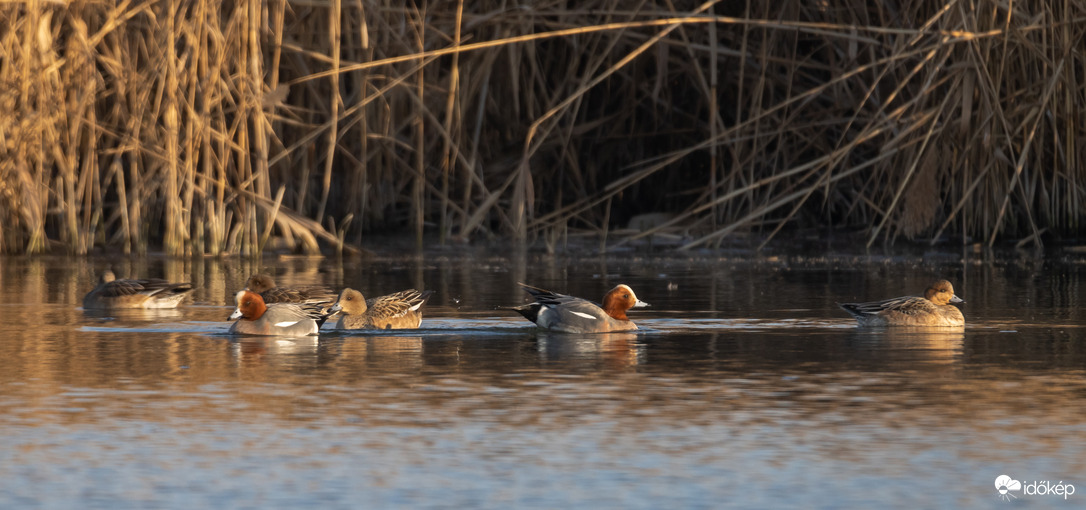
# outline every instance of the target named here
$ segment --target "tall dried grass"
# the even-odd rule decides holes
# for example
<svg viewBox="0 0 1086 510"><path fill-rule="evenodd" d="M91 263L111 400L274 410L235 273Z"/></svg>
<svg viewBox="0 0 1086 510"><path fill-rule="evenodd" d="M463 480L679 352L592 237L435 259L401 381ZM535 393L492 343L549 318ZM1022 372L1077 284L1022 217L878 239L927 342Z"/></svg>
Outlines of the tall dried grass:
<svg viewBox="0 0 1086 510"><path fill-rule="evenodd" d="M25 0L0 5L0 251L33 253L58 249L83 254L97 247L185 254L258 253L273 243L305 252L362 246L370 233L438 231L441 241L488 237L555 240L573 228L606 232L637 213L664 211L689 235L682 248L714 245L737 231L760 231L770 238L784 228L807 226L865 229L870 242L903 237L935 241L951 234L985 241L1079 234L1083 218L1086 105L1086 0L1019 2L974 1L681 3L665 0L538 1L526 6L491 0L412 2L158 0L66 3Z"/></svg>

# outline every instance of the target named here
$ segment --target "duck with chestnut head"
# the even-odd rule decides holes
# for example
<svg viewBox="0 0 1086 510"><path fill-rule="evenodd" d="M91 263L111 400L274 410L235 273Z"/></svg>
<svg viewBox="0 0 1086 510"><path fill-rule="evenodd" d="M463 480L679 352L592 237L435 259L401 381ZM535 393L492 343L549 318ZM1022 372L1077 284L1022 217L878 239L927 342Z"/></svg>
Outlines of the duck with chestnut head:
<svg viewBox="0 0 1086 510"><path fill-rule="evenodd" d="M515 311L545 330L567 333L606 333L620 331L636 330L637 326L627 317L626 312L632 308L650 306L638 298L630 286L621 284L608 291L603 297L602 306L588 300L557 293L521 283L517 283L532 296L534 302L519 306L505 308Z"/></svg>
<svg viewBox="0 0 1086 510"><path fill-rule="evenodd" d="M275 303L266 304L260 294L247 290L241 290L236 295L237 308L229 318L237 320L228 331L232 334L268 336L300 336L317 335L321 326L326 320L330 313L318 305L312 304Z"/></svg>

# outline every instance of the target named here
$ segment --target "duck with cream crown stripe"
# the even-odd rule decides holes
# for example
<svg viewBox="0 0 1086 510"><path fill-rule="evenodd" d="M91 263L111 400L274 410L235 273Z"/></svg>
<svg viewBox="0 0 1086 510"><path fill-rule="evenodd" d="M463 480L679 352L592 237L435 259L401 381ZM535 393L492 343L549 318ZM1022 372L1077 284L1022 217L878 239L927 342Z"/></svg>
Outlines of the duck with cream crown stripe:
<svg viewBox="0 0 1086 510"><path fill-rule="evenodd" d="M949 303L965 303L962 299L955 295L952 284L946 280L939 280L932 284L925 292L923 296L907 296L879 301L860 303L843 303L838 305L851 314L861 326L928 326L961 327L966 323L961 310Z"/></svg>
<svg viewBox="0 0 1086 510"><path fill-rule="evenodd" d="M626 311L632 308L650 306L638 299L631 287L624 284L620 284L605 294L602 307L588 300L556 293L521 283L517 283L534 298L535 302L524 305L506 308L517 312L543 329L566 333L603 333L636 330L637 326L627 317Z"/></svg>
<svg viewBox="0 0 1086 510"><path fill-rule="evenodd" d="M228 331L233 334L269 336L298 336L317 335L321 326L330 314L318 305L302 305L286 303L265 304L260 295L248 290L241 290L236 295L237 308L229 318L237 320Z"/></svg>

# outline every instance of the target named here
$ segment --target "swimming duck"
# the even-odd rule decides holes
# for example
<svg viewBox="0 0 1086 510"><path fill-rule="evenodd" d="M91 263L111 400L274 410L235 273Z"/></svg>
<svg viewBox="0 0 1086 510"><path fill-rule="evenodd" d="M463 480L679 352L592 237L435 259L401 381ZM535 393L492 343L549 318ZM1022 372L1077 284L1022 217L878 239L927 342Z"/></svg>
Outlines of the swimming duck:
<svg viewBox="0 0 1086 510"><path fill-rule="evenodd" d="M638 329L636 325L627 318L626 311L635 307L645 307L650 306L637 298L632 288L624 284L620 284L604 295L602 308L595 303L584 299L556 293L521 283L517 283L534 298L535 302L519 306L506 308L515 311L544 329L567 333L603 333Z"/></svg>
<svg viewBox="0 0 1086 510"><path fill-rule="evenodd" d="M111 270L106 270L100 277L98 285L84 296L83 309L131 309L135 308L154 309L162 309L175 308L194 288L191 283L172 283L162 279L117 279Z"/></svg>
<svg viewBox="0 0 1086 510"><path fill-rule="evenodd" d="M964 326L964 317L961 311L950 303L965 303L955 294L952 285L948 280L939 280L927 288L923 296L908 296L866 303L843 303L838 305L855 317L861 326L944 326L959 327Z"/></svg>
<svg viewBox="0 0 1086 510"><path fill-rule="evenodd" d="M278 287L272 277L266 274L260 273L252 275L247 281L246 289L259 294L266 304L279 303L330 303L336 299L336 294L326 287L301 287L297 288L285 287Z"/></svg>
<svg viewBox="0 0 1086 510"><path fill-rule="evenodd" d="M330 310L334 313L340 311L341 315L336 325L337 329L413 329L419 327L422 316L421 309L433 291L421 291L410 289L392 294L366 300L359 291L348 288L342 291Z"/></svg>
<svg viewBox="0 0 1086 510"><path fill-rule="evenodd" d="M233 334L273 336L305 336L318 334L320 327L331 313L323 310L319 305L309 304L280 303L266 304L258 293L243 289L236 294L237 309L231 314L230 319L238 319L228 331Z"/></svg>

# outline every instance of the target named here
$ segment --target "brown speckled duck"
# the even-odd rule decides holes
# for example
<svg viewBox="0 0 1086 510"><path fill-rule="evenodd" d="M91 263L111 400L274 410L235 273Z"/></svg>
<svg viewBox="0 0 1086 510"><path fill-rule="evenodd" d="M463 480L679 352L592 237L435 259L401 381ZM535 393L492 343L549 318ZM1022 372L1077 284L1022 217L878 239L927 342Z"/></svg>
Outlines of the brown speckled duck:
<svg viewBox="0 0 1086 510"><path fill-rule="evenodd" d="M131 309L165 309L176 308L182 300L194 290L192 283L172 283L162 279L117 279L111 270L106 270L100 277L98 285L84 296L82 308L90 310Z"/></svg>
<svg viewBox="0 0 1086 510"><path fill-rule="evenodd" d="M246 289L261 295L261 297L266 304L281 303L296 303L300 304L313 303L332 303L336 298L336 294L330 289L323 287L278 287L270 275L259 273L253 275L247 280Z"/></svg>
<svg viewBox="0 0 1086 510"><path fill-rule="evenodd" d="M359 291L348 288L342 291L337 300L330 309L331 312L340 312L341 316L336 325L337 329L413 329L419 327L422 316L421 309L433 291L420 291L411 289L366 300Z"/></svg>
<svg viewBox="0 0 1086 510"><path fill-rule="evenodd" d="M946 280L939 280L932 284L925 292L923 296L908 296L866 303L843 303L838 305L853 316L861 326L929 326L962 327L965 323L964 317L961 311L949 303L965 303L954 292L952 284Z"/></svg>

